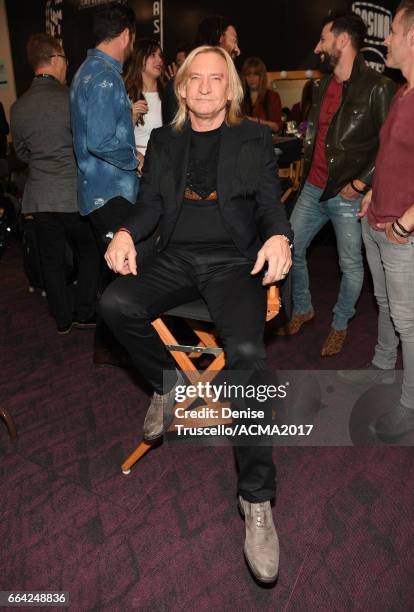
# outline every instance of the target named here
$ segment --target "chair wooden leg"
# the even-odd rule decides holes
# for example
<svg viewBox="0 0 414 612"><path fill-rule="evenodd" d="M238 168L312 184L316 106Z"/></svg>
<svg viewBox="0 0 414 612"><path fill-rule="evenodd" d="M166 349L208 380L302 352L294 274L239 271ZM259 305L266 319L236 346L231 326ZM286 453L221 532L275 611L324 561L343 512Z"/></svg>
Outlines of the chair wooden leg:
<svg viewBox="0 0 414 612"><path fill-rule="evenodd" d="M284 193L281 198L281 202L284 203L289 197L291 193L293 193L294 190L293 187L289 187Z"/></svg>
<svg viewBox="0 0 414 612"><path fill-rule="evenodd" d="M214 358L206 370L199 372L187 354L180 351L171 351L171 355L176 361L181 370L185 373L191 383L195 384L198 382L211 382L217 374L224 366L224 352L222 352ZM120 467L124 475L129 474L133 465L155 445L159 441L149 442L142 440L136 448ZM173 335L161 319L157 319L152 324L160 337L165 344L175 345L179 344ZM204 345L215 348L217 345L213 336L203 330L194 330ZM194 403L197 398L190 397L178 405L182 408L187 410ZM190 426L200 425L198 420L193 421L180 419L180 423ZM218 424L216 419L210 421L206 420L205 425L214 425ZM222 419L218 423L231 423L231 419ZM204 398L207 406L211 403L208 398ZM174 431L175 420L170 429Z"/></svg>
<svg viewBox="0 0 414 612"><path fill-rule="evenodd" d="M122 469L123 474L127 475L131 472L131 467L145 454L154 446L157 441L152 442L148 442L144 440L140 442L140 443L129 457L125 461L121 466L121 471Z"/></svg>
<svg viewBox="0 0 414 612"><path fill-rule="evenodd" d="M7 409L2 407L0 407L0 417L4 419L11 439L14 440L17 438L17 431L15 423L11 415Z"/></svg>

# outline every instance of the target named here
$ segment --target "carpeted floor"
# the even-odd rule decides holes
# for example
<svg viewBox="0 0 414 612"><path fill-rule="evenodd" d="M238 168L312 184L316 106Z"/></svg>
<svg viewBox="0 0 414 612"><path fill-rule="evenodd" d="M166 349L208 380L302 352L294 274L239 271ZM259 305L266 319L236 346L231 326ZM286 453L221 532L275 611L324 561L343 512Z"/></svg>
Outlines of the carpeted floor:
<svg viewBox="0 0 414 612"><path fill-rule="evenodd" d="M377 446L324 448L275 448L274 455L278 468L278 495L274 514L281 542L281 569L277 584L271 588L259 586L251 579L242 556L244 526L235 506L235 469L231 448L166 443L150 453L125 477L118 466L140 439L142 423L148 401L146 394L126 371L91 364L93 332L78 330L59 338L40 293L28 294L18 244L8 250L0 263L1 385L0 402L13 413L19 433L17 442L10 442L5 428L0 422L0 590L58 590L70 592L70 610L285 610L374 611L409 610L414 608L414 554L413 550L414 462L413 448ZM275 338L271 330L268 334L269 357L272 368L329 369L358 367L369 361L375 341L376 311L369 280L365 285L343 354L333 358L319 358L320 347L327 332L339 282L335 252L330 245L321 243L313 251L310 261L317 319L295 338Z"/></svg>

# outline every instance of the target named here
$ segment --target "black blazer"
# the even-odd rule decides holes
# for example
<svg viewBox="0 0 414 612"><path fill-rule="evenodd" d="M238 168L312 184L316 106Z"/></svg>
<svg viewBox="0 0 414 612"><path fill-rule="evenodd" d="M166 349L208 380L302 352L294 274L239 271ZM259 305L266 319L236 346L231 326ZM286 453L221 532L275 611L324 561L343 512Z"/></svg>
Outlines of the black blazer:
<svg viewBox="0 0 414 612"><path fill-rule="evenodd" d="M280 201L280 190L276 161L269 128L244 119L238 126L229 127L223 124L218 164L217 185L218 201L224 225L241 253L254 261L263 242L273 235L283 234L292 240L293 234L283 206ZM158 224L160 236L157 250L163 250L167 245L179 215L184 193L191 132L189 123L180 131L176 131L169 125L152 131L145 159L144 169L137 203L125 224L137 243L149 236Z"/></svg>

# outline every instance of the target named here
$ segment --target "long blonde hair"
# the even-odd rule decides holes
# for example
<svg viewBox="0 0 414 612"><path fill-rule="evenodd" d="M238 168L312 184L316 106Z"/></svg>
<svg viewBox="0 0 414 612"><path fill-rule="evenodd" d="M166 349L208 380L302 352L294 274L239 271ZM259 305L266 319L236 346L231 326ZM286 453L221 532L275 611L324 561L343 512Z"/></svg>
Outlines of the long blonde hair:
<svg viewBox="0 0 414 612"><path fill-rule="evenodd" d="M180 89L186 85L192 63L196 56L203 53L215 53L223 58L226 62L228 75L228 94L229 98L226 109L225 121L228 126L237 125L241 120L241 105L243 98L243 89L233 61L229 54L222 47L204 45L196 48L188 55L179 69L175 78L174 89L176 97L178 101L178 110L172 122L173 127L178 131L182 129L188 117L188 111L186 101L180 94Z"/></svg>

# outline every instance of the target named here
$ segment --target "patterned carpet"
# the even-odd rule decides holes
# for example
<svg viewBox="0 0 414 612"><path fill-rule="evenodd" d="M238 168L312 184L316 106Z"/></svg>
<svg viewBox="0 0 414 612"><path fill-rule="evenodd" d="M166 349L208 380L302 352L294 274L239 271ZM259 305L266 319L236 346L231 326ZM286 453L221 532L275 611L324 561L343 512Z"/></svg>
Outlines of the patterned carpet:
<svg viewBox="0 0 414 612"><path fill-rule="evenodd" d="M278 495L274 515L281 542L281 572L275 587L260 587L249 574L242 555L244 527L235 505L235 469L231 449L166 443L150 453L125 477L118 467L140 439L142 423L148 401L146 393L126 371L91 364L93 332L76 330L64 337L58 336L40 292L28 293L18 244L9 249L0 263L1 386L0 403L12 411L20 434L15 444L9 440L6 428L0 422L0 476L1 480L0 523L0 590L62 590L70 592L70 610L279 610L380 611L414 609L414 554L413 550L414 460L412 447L383 446L320 448L275 448L274 455L278 470ZM312 281L317 319L295 338L277 338L269 331L269 356L273 368L330 369L358 367L370 360L376 332L376 311L368 280L342 356L319 358L320 347L329 327L339 279L334 249L330 245L321 244L311 253Z"/></svg>

